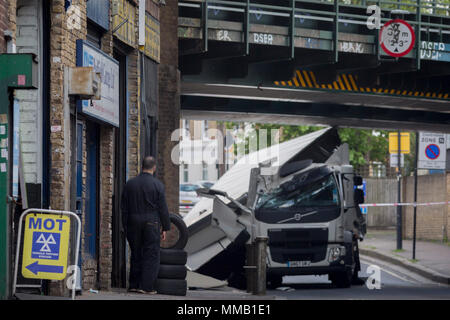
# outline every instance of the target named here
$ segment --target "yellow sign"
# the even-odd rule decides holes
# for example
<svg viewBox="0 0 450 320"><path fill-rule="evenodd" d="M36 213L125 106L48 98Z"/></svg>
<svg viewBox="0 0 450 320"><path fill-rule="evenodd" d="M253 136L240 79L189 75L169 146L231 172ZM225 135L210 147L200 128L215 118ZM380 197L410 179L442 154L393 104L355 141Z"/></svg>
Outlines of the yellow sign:
<svg viewBox="0 0 450 320"><path fill-rule="evenodd" d="M22 275L26 278L46 279L55 280L62 280L66 277L70 231L70 218L66 216L47 214L30 214L26 216L25 223L22 269Z"/></svg>
<svg viewBox="0 0 450 320"><path fill-rule="evenodd" d="M117 29L114 34L117 38L129 45L133 47L136 45L136 7L130 2L126 0L118 0L118 14L112 17L112 28L113 30Z"/></svg>
<svg viewBox="0 0 450 320"><path fill-rule="evenodd" d="M410 134L407 132L401 132L400 135L401 136L400 143L400 153L407 154L411 153L410 152ZM398 153L398 133L394 132L390 132L392 133L389 133L389 153Z"/></svg>
<svg viewBox="0 0 450 320"><path fill-rule="evenodd" d="M145 55L149 56L149 57L157 62L160 62L160 23L148 13L146 11L145 26Z"/></svg>

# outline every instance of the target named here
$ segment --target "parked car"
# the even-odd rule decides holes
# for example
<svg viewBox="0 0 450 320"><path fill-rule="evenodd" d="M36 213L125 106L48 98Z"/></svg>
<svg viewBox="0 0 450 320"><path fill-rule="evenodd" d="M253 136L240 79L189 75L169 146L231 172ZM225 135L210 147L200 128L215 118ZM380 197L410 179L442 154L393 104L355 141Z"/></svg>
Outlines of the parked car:
<svg viewBox="0 0 450 320"><path fill-rule="evenodd" d="M196 190L203 187L202 185L190 183L183 183L185 184L180 184L180 190L179 194L180 204L179 202L180 209L180 213L185 213L189 211L200 199L197 194Z"/></svg>
<svg viewBox="0 0 450 320"><path fill-rule="evenodd" d="M201 181L197 181L197 184L201 185L204 188L210 188L216 183L212 181L202 180Z"/></svg>

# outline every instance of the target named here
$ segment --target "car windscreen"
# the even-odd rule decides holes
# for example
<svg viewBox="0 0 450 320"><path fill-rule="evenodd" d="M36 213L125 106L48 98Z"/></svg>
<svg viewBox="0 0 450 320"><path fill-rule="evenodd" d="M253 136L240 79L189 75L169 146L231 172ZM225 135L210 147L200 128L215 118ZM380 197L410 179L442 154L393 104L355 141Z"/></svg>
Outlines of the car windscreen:
<svg viewBox="0 0 450 320"><path fill-rule="evenodd" d="M339 206L339 196L336 181L332 174L330 174L323 178L309 184L305 184L293 191L287 191L280 188L274 190L259 197L257 204L257 208L275 209L280 208L314 207L327 206Z"/></svg>
<svg viewBox="0 0 450 320"><path fill-rule="evenodd" d="M181 184L180 187L180 191L189 192L193 192L200 188L200 186L192 184Z"/></svg>

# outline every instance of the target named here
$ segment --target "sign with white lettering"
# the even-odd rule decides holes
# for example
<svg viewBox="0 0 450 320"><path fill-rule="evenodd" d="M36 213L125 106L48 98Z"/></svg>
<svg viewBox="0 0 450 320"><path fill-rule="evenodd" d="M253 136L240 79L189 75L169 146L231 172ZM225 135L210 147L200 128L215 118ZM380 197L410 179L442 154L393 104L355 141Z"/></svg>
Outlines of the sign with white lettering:
<svg viewBox="0 0 450 320"><path fill-rule="evenodd" d="M418 168L421 169L441 169L441 170L446 168L446 134L436 133L420 132L419 139L419 147Z"/></svg>
<svg viewBox="0 0 450 320"><path fill-rule="evenodd" d="M119 63L114 59L102 51L94 47L85 41L83 40L77 40L77 66L88 66L93 67L94 71L101 74L101 100L83 100L79 101L78 108L79 111L87 115L115 126L119 128Z"/></svg>

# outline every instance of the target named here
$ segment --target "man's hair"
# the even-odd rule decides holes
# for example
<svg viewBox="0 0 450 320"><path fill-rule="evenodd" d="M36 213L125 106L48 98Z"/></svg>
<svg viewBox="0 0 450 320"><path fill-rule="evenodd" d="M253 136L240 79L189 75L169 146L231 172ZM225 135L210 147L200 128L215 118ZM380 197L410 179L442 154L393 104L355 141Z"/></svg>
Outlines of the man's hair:
<svg viewBox="0 0 450 320"><path fill-rule="evenodd" d="M153 169L156 165L156 161L154 157L150 156L146 156L143 160L142 165L142 170L149 170Z"/></svg>

